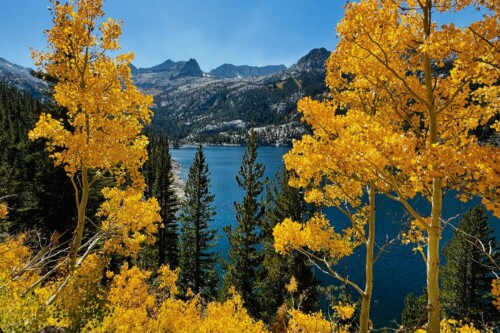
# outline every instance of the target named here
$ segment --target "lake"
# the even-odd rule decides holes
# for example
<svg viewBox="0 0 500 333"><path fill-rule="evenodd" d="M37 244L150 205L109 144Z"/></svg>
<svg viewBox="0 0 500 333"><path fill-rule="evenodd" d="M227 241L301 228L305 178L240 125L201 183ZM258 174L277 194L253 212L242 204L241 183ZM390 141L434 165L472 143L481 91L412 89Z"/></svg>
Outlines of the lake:
<svg viewBox="0 0 500 333"><path fill-rule="evenodd" d="M394 321L400 322L400 314L403 308L403 300L408 293L422 294L426 283L425 266L421 256L412 252L412 246L402 245L400 240L396 240L379 259L374 268L374 290L372 300L371 317L376 328L384 326L394 326ZM219 231L221 237L215 250L225 256L228 250L229 244L226 235L222 230L223 226L236 224L233 202L242 200L244 193L237 185L235 178L238 173L245 147L203 147L211 175L211 191L215 196L216 215L214 221L213 227ZM382 196L377 196L376 239L379 245L397 236L398 232L405 229L407 218L403 208L398 204ZM272 179L277 169L282 166L282 156L290 149L286 147L258 147L258 161L266 166L265 176ZM337 267L339 271L347 275L356 282L364 286L364 253L362 247L356 253L345 260ZM454 222L455 226L465 212L480 203L480 199L476 198L466 203L462 203L451 195L447 195L443 203L443 219L459 216ZM182 166L181 176L185 181L196 150L195 146L186 148L171 149L171 156ZM326 213L330 220L335 225L344 223L345 219L333 209L326 209ZM424 200L414 201L419 211L427 213L430 209L429 204ZM338 282L318 272L317 277L327 283L334 283L338 286ZM495 236L499 237L498 219L490 218L490 224L495 226ZM446 228L443 234L443 244L451 237L451 228ZM353 291L352 296L358 296Z"/></svg>

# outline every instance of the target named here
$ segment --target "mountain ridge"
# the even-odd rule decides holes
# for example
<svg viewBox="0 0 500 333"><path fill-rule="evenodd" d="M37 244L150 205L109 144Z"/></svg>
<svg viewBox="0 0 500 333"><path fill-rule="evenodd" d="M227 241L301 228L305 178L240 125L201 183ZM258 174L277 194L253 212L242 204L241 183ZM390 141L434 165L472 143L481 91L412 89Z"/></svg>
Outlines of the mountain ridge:
<svg viewBox="0 0 500 333"><path fill-rule="evenodd" d="M209 72L212 76L223 78L246 78L254 76L265 76L279 72L287 69L286 65L271 65L263 66L235 65L226 63L217 67Z"/></svg>
<svg viewBox="0 0 500 333"><path fill-rule="evenodd" d="M154 96L154 108L155 116L149 129L159 132L165 132L176 139L181 145L199 142L213 144L245 144L248 129L255 128L260 135L261 144L278 145L290 144L293 138L298 138L307 130L300 120L300 116L296 111L297 100L307 95L320 100L326 92L324 64L330 53L325 48L312 50L289 68L264 76L253 76L245 78L221 78L213 75L200 77L185 77L173 80L167 73L144 73L134 76L134 82L141 90Z"/></svg>
<svg viewBox="0 0 500 333"><path fill-rule="evenodd" d="M14 87L18 90L28 92L34 97L41 100L47 100L47 93L49 90L49 86L47 82L32 75L32 70L15 64L1 57L0 58L0 81L5 83L9 86Z"/></svg>
<svg viewBox="0 0 500 333"><path fill-rule="evenodd" d="M326 91L324 63L330 52L323 48L312 50L293 65L283 70L280 64L271 69L270 74L226 78L203 72L195 59L175 62L169 59L158 65L147 68L137 68L131 64L134 82L143 92L155 96L153 109L155 116L148 130L156 132L163 132L169 135L179 144L200 142L210 144L245 144L246 135L250 128L255 128L260 135L261 143L273 145L289 144L293 138L300 137L306 130L296 110L296 102L305 95L321 99ZM41 95L43 91L48 91L48 84L30 75L30 70L4 61L0 61L0 81L6 81L35 95ZM237 66L231 65L229 69L254 68L260 68L255 66ZM22 78L22 84L17 84L11 77ZM1 74L7 71L10 76Z"/></svg>

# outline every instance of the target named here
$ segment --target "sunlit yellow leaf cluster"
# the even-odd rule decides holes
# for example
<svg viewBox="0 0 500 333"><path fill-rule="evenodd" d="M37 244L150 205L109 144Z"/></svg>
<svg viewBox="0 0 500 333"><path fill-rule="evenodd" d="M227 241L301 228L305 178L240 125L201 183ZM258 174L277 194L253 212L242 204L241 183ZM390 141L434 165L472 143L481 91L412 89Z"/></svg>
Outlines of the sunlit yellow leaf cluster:
<svg viewBox="0 0 500 333"><path fill-rule="evenodd" d="M165 266L160 269L160 276L161 282L157 291L151 289L147 281L150 276L149 272L142 271L135 267L130 268L126 265L121 267L120 274L114 276L112 285L108 298L110 311L101 324L97 324L91 328L92 332L175 332L183 333L198 332L257 332L266 332L263 323L254 321L247 313L239 296L235 294L224 303L212 302L203 307L198 295L185 301L175 299L172 294L175 290L175 282L178 273L170 270ZM168 288L170 296L166 296L161 292L164 288Z"/></svg>
<svg viewBox="0 0 500 333"><path fill-rule="evenodd" d="M355 232L351 229L346 229L344 235L337 234L324 215L315 215L305 224L286 219L275 227L273 233L275 241L275 248L278 253L285 254L292 250L301 249L306 249L327 254L331 258L337 260L353 253L353 248L359 244L354 236Z"/></svg>
<svg viewBox="0 0 500 333"><path fill-rule="evenodd" d="M304 313L299 310L290 310L289 313L291 317L289 321L287 332L294 333L333 333L331 332L340 333L345 333L349 332L349 328L346 326L337 325L334 323L326 319L321 312L309 314Z"/></svg>
<svg viewBox="0 0 500 333"><path fill-rule="evenodd" d="M354 316L355 310L355 306L351 304L344 304L340 303L332 307L335 312L335 316L341 319L342 320L346 320L350 319Z"/></svg>
<svg viewBox="0 0 500 333"><path fill-rule="evenodd" d="M104 246L105 250L115 253L135 256L138 252L142 244L150 244L154 242L154 234L157 228L156 222L162 220L158 213L159 209L157 201L153 198L146 201L142 199L143 195L142 192L131 189L125 191L117 188L104 188L103 195L106 200L102 205L97 215L105 218L102 224L103 231L110 234Z"/></svg>
<svg viewBox="0 0 500 333"><path fill-rule="evenodd" d="M463 321L452 320L454 319L450 319L446 320L442 320L441 323L441 332L444 333L492 333L492 331L491 330L483 331L485 330L480 330L474 327L474 324L469 324L461 322Z"/></svg>
<svg viewBox="0 0 500 333"><path fill-rule="evenodd" d="M344 18L337 28L341 40L327 63L327 84L331 87L332 100L323 103L304 101L301 108L305 120L315 128L315 138L324 142L315 143L316 154L326 153L324 161L338 155L324 147L330 142L366 159L381 182L387 184L386 188L397 187L404 196L411 198L416 192L428 196L428 185L432 178L439 177L443 179L443 185L481 195L489 209L498 211L499 166L495 161L498 149L487 145L478 145L476 138L468 133L479 125L483 125L498 112L500 87L495 83L499 77L499 42L497 37L500 27L498 20L498 6L491 6L492 11L483 20L473 23L470 28L459 28L452 24L439 26L432 24L431 31L424 31L421 23L422 17L418 3L411 5L404 1L383 2L369 0L348 4ZM427 55L440 67L444 67L444 61L452 61L450 75L435 73L432 89L433 104L428 104L428 88L423 80L423 55ZM366 140L366 146L356 145L347 150L352 141L342 129L344 120L356 128L366 128L361 141ZM435 10L443 11L453 5L458 9L469 4L484 4L476 1L440 1ZM437 114L438 142L432 143L428 127L431 113ZM349 108L347 115L333 116L337 109ZM358 112L365 113L365 119L350 115ZM359 164L358 169L366 169L366 165ZM303 156L311 156L308 152L302 151ZM385 189L379 182L376 187Z"/></svg>
<svg viewBox="0 0 500 333"><path fill-rule="evenodd" d="M146 138L140 134L143 125L149 123L152 114L149 108L152 102L151 96L143 95L132 82L129 65L133 58L132 54L120 55L114 58L106 56L106 52L115 50L119 47L118 38L121 33L121 24L115 20L109 19L96 27L100 17L104 14L101 9L102 1L79 0L63 4L54 1L54 26L47 34L50 49L42 52L33 52L34 59L48 74L58 80L54 90L55 101L67 110L68 120L55 119L49 114L42 114L36 127L30 134L31 139L42 138L48 139L47 145L57 165L62 164L70 175L84 167L108 170L120 176L126 171L138 185L143 185L138 170L146 158Z"/></svg>
<svg viewBox="0 0 500 333"><path fill-rule="evenodd" d="M31 292L27 294L24 292L40 278L40 272L31 265L33 257L33 253L25 244L27 239L25 235L21 235L15 238L8 238L0 242L0 326L5 331L16 331L20 332L33 331L37 331L42 328L42 325L49 320L51 309L44 309L45 297L54 291L55 283L49 283L35 289Z"/></svg>
<svg viewBox="0 0 500 333"><path fill-rule="evenodd" d="M407 233L403 233L402 236L402 243L405 244L413 243L422 244L427 242L427 238L424 234L428 226L427 224L424 224L418 221L412 221L410 225L410 227Z"/></svg>
<svg viewBox="0 0 500 333"><path fill-rule="evenodd" d="M439 269L439 244L442 228L443 194L453 188L464 201L479 195L487 208L500 217L500 165L498 161L498 147L480 141L474 134L478 127L486 125L498 114L500 99L500 26L498 1L466 0L385 1L375 0L347 2L344 17L337 26L339 41L326 63L326 82L330 90L328 98L320 101L305 98L297 104L304 120L312 129L312 134L294 142L292 150L285 156L286 167L293 176L290 181L291 186L304 188L306 201L320 205L336 207L351 219L352 228L358 230L367 224L352 219L352 211L360 206L367 186L403 205L414 221L403 242L417 242L416 251L422 254L427 266L428 295L430 332L439 332L440 313L438 273ZM481 7L484 14L479 20L462 28L452 23L438 24L437 12L452 15L469 6ZM289 231L275 232L277 252L285 252L291 243L306 246L300 239L303 226L284 221ZM422 215L414 209L412 201L417 195L430 202L431 210ZM490 129L499 132L498 121ZM356 231L362 240L365 235ZM422 249L427 245L427 255Z"/></svg>
<svg viewBox="0 0 500 333"><path fill-rule="evenodd" d="M47 298L54 293L66 276L63 271L57 272L55 280L45 281L35 285L41 276L38 270L29 271L19 276L20 270L26 269L36 256L25 245L26 236L10 239L0 242L0 325L5 332L25 332L38 331L49 325L71 328L79 332L178 332L182 333L203 332L246 332L251 333L267 332L263 323L255 321L247 313L241 297L233 292L232 297L223 303L213 302L203 305L198 294L185 301L176 298L178 270L174 271L163 265L158 272L157 282L151 281L151 272L142 270L135 266L123 265L117 274L110 273L106 274L110 284L109 288L102 284L106 260L96 254L90 254L87 258L71 277L62 295L53 304L45 305ZM30 291L25 293L31 287Z"/></svg>
<svg viewBox="0 0 500 333"><path fill-rule="evenodd" d="M71 0L65 3L52 0L53 27L47 31L48 47L46 51L33 51L33 58L45 73L56 81L53 93L54 100L67 114L61 119L56 119L52 114L42 113L36 127L28 134L31 139L44 139L55 165L63 165L74 187L78 217L69 255L72 269L76 267L76 258L81 246L87 219L86 212L90 190L95 183L104 176L112 176L117 187L102 190L106 201L99 211L98 216L105 217L102 226L106 250L125 255L136 256L141 243L152 243L156 224L160 220L158 203L154 200L143 200L142 193L146 186L140 169L147 158L147 138L141 133L143 126L150 123L152 97L142 94L132 82L130 66L134 54L123 54L112 57L107 54L120 48L118 38L121 34L121 23L112 19L103 20L102 0Z"/></svg>
<svg viewBox="0 0 500 333"><path fill-rule="evenodd" d="M155 304L154 296L149 293L149 286L147 280L151 273L142 271L135 266L130 268L126 264L121 267L119 274L115 275L108 295L109 307L109 313L104 319L100 328L95 332L131 332L140 331L146 328L149 321L148 314Z"/></svg>
<svg viewBox="0 0 500 333"><path fill-rule="evenodd" d="M80 326L84 326L89 319L95 317L100 311L101 298L105 291L104 287L101 283L106 263L99 255L92 253L83 261L81 266L75 271L64 290L60 295L54 304L49 307L50 311L49 324L62 327L72 327L80 329ZM45 298L46 301L52 294L48 293ZM56 287L62 281L56 281Z"/></svg>
<svg viewBox="0 0 500 333"><path fill-rule="evenodd" d="M294 276L292 276L289 283L285 285L285 287L288 293L293 293L297 292L298 288L298 283Z"/></svg>
<svg viewBox="0 0 500 333"><path fill-rule="evenodd" d="M497 308L500 312L500 280L499 278L492 280L492 289L491 294L492 292L493 297L495 297L493 303Z"/></svg>
<svg viewBox="0 0 500 333"><path fill-rule="evenodd" d="M3 203L0 203L0 219L5 219L7 217L8 213L8 208L7 204Z"/></svg>

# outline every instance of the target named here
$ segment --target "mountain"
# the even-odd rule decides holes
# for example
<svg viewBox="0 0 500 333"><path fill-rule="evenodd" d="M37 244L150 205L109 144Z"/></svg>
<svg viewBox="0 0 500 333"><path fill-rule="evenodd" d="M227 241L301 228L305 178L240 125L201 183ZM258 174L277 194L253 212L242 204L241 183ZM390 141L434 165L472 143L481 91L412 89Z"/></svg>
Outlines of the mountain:
<svg viewBox="0 0 500 333"><path fill-rule="evenodd" d="M195 59L191 59L188 61L183 61L175 62L169 59L164 62L158 65L148 68L137 68L133 65L131 65L131 70L133 75L145 74L152 73L156 74L161 73L168 76L172 79L183 77L200 77L204 76L204 73Z"/></svg>
<svg viewBox="0 0 500 333"><path fill-rule="evenodd" d="M154 96L154 110L155 114L151 127L152 131L165 132L172 136L181 143L191 143L199 141L206 143L229 144L240 144L245 142L246 132L253 127L260 134L261 144L289 144L293 138L298 137L306 131L296 110L296 104L299 99L305 96L321 99L326 91L324 64L330 53L324 48L313 50L289 68L266 76L252 76L244 78L222 78L214 75L192 76L173 76L170 71L162 72L140 72L134 76L134 81L141 90Z"/></svg>
<svg viewBox="0 0 500 333"><path fill-rule="evenodd" d="M170 59L156 66L144 68L131 67L135 84L144 92L154 96L153 110L155 115L149 129L156 132L163 132L171 136L179 143L190 143L199 142L217 144L241 144L245 142L246 134L252 127L258 132L262 144L289 144L293 138L300 137L306 130L296 110L297 101L306 95L320 100L326 92L324 64L330 52L323 48L314 49L289 68L280 65L260 67L223 65L208 73L204 73L195 59L175 62ZM30 70L13 64L0 58L0 81L28 92L41 99L48 86L45 82L30 75Z"/></svg>
<svg viewBox="0 0 500 333"><path fill-rule="evenodd" d="M261 67L244 65L242 66L237 66L230 64L224 64L210 71L211 75L222 78L247 78L253 76L264 76L276 73L285 70L287 66L281 65L272 65Z"/></svg>
<svg viewBox="0 0 500 333"><path fill-rule="evenodd" d="M38 99L47 99L45 94L49 89L47 82L44 81L31 75L31 70L18 65L16 65L0 57L0 81L6 84L11 87L14 87L21 91L24 91L29 93L33 96Z"/></svg>

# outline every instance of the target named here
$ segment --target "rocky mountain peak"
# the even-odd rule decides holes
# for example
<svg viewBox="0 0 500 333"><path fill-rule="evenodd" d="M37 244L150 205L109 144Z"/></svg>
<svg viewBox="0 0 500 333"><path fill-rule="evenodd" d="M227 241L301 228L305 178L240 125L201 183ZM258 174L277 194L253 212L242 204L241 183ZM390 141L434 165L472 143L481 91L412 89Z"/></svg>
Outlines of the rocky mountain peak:
<svg viewBox="0 0 500 333"><path fill-rule="evenodd" d="M324 69L325 62L328 58L331 52L324 48L317 48L312 50L306 55L299 60L295 66L299 67L301 69Z"/></svg>
<svg viewBox="0 0 500 333"><path fill-rule="evenodd" d="M198 63L195 59L191 58L186 62L182 68L180 68L179 72L176 76L176 78L179 77L188 77L186 76L195 77L201 77L203 76L203 72L200 67Z"/></svg>
<svg viewBox="0 0 500 333"><path fill-rule="evenodd" d="M150 73L159 73L173 71L178 69L182 67L186 63L185 61L175 62L170 59L169 59L158 65L146 68L138 68L133 65L131 65L131 69L133 74Z"/></svg>

